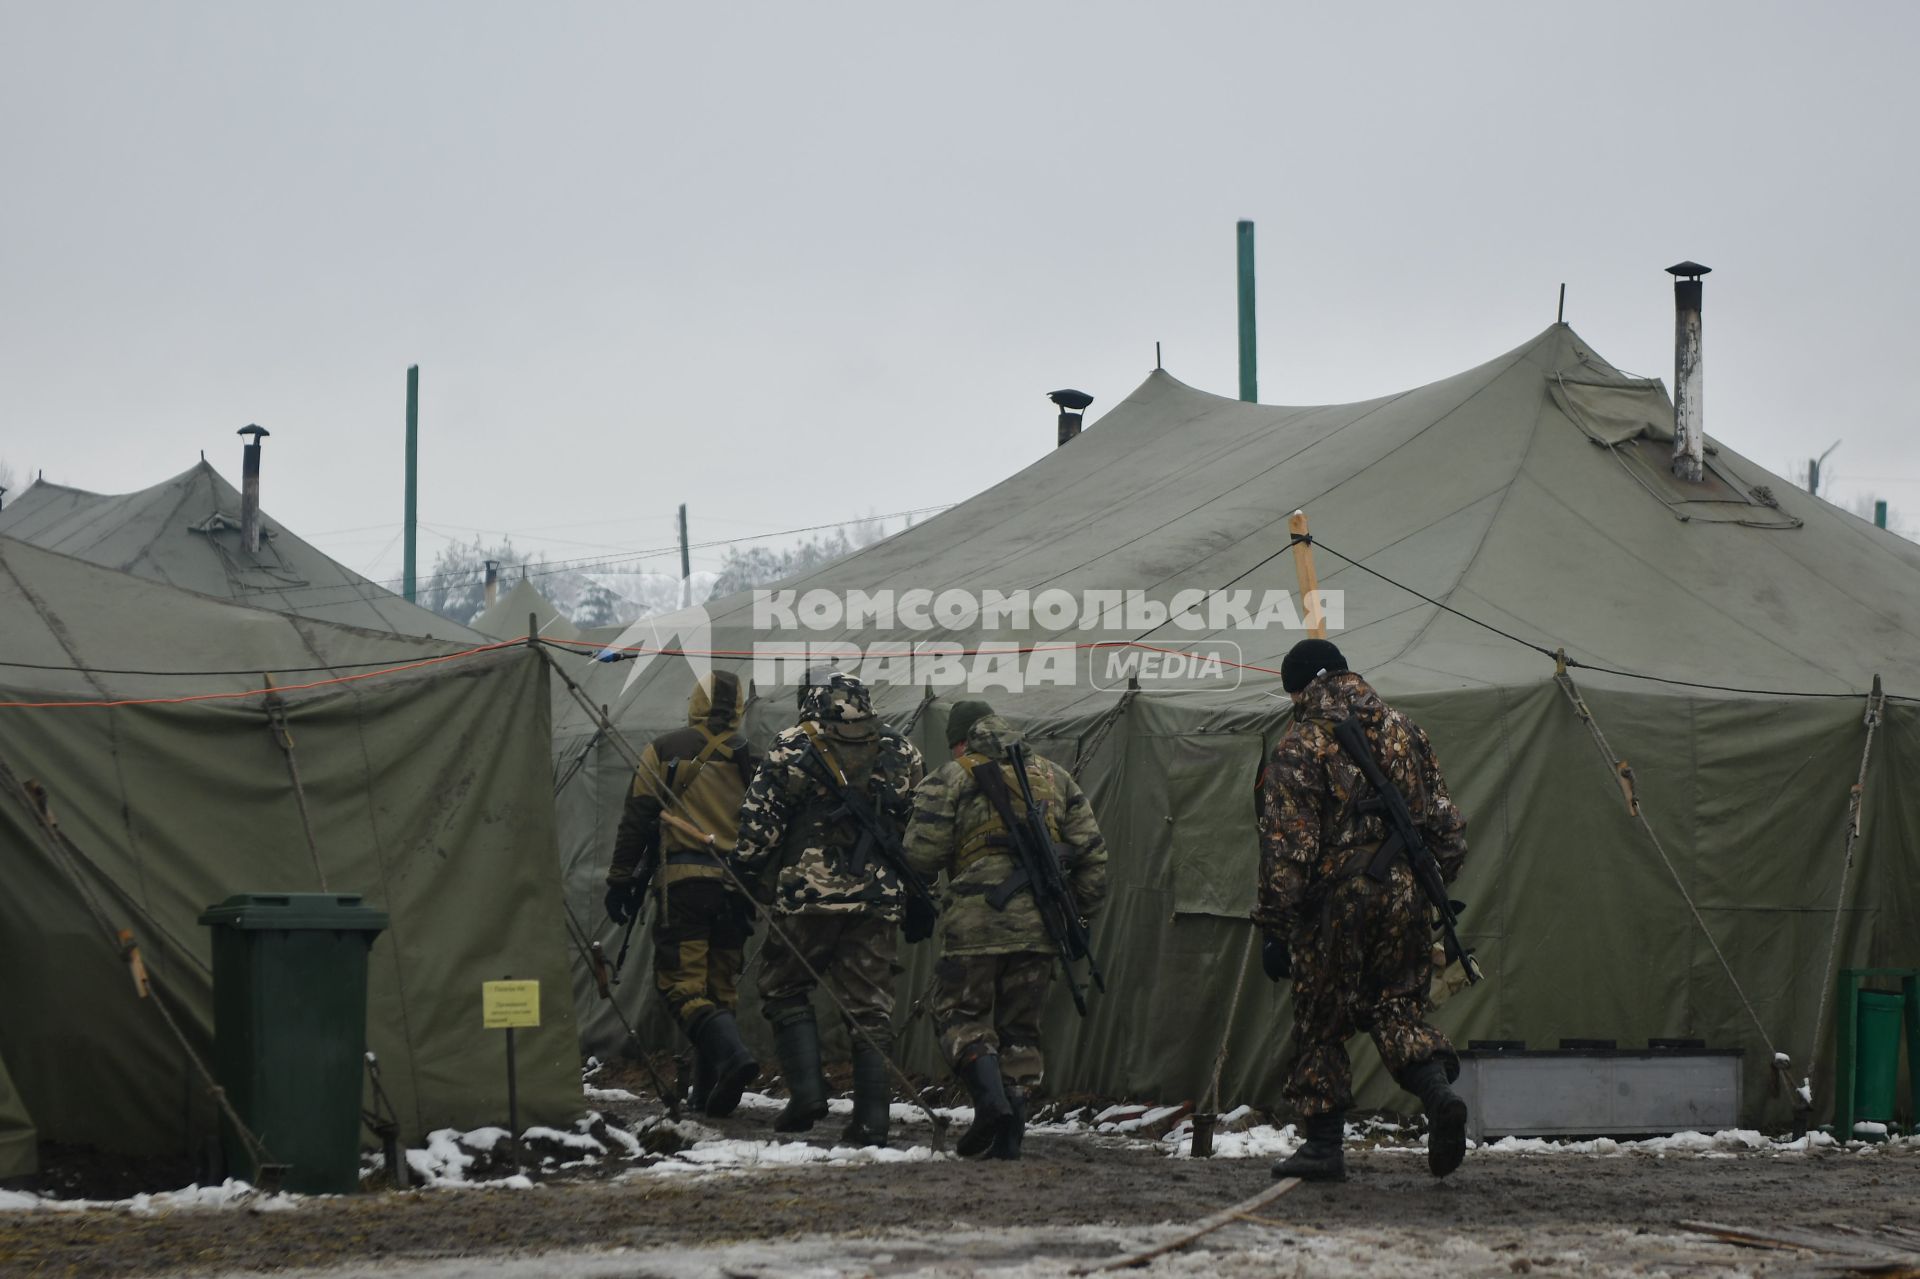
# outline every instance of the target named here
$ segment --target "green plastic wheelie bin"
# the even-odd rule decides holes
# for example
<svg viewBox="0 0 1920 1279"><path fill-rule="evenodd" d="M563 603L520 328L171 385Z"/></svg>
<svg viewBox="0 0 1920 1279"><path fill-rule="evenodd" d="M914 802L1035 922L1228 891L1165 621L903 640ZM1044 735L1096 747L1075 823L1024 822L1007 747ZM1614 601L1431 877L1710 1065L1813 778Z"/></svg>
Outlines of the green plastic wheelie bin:
<svg viewBox="0 0 1920 1279"><path fill-rule="evenodd" d="M389 922L387 914L364 905L358 893L241 893L203 911L198 922L213 929L215 1031L214 1072L238 1116L265 1149L264 1161L254 1154L223 1116L221 1127L228 1166L239 1176L256 1179L258 1161L284 1167L280 1188L301 1193L348 1193L358 1189L369 951Z"/></svg>

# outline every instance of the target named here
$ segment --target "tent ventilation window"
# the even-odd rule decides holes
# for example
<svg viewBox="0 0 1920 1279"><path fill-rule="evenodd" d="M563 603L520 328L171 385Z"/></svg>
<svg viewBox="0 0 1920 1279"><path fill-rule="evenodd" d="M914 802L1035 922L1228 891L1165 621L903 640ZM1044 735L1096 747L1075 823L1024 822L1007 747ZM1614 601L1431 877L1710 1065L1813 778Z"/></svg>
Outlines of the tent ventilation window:
<svg viewBox="0 0 1920 1279"><path fill-rule="evenodd" d="M1757 528L1794 529L1803 523L1782 510L1773 492L1742 480L1708 442L1702 482L1686 484L1669 471L1674 435L1674 409L1662 384L1656 379L1584 379L1555 373L1548 382L1552 398L1567 418L1597 446L1607 449L1625 472L1681 522L1735 523Z"/></svg>

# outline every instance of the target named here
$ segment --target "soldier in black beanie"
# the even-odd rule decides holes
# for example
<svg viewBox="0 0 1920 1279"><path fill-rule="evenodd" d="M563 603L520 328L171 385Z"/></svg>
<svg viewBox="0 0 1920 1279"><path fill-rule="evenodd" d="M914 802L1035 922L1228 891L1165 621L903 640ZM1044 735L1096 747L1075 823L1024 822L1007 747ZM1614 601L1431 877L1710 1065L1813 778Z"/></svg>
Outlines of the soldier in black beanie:
<svg viewBox="0 0 1920 1279"><path fill-rule="evenodd" d="M1254 920L1265 931L1262 962L1271 979L1293 979L1296 1034L1284 1095L1301 1120L1306 1141L1291 1157L1274 1165L1273 1176L1344 1180L1343 1119L1353 1100L1345 1041L1365 1029L1397 1082L1420 1098L1429 1120L1429 1170L1441 1177L1454 1170L1464 1157L1467 1107L1450 1088L1459 1066L1448 1039L1424 1019L1433 972L1431 923L1405 855L1395 857L1377 882L1368 872L1390 835L1380 811L1363 803L1372 787L1333 735L1337 722L1356 719L1386 779L1402 794L1447 883L1456 877L1466 855L1465 818L1451 800L1426 735L1349 669L1340 649L1322 638L1298 642L1282 662L1282 685L1294 700L1294 720L1262 771L1258 800L1261 870Z"/></svg>

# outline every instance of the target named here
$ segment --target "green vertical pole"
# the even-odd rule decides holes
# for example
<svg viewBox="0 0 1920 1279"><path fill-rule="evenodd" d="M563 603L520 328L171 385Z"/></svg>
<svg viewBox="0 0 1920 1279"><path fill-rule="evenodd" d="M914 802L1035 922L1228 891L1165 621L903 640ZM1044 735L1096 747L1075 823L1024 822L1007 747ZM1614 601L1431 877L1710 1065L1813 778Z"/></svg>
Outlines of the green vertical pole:
<svg viewBox="0 0 1920 1279"><path fill-rule="evenodd" d="M1254 240L1254 222L1240 219L1237 225L1239 374L1239 398L1246 402L1257 402Z"/></svg>
<svg viewBox="0 0 1920 1279"><path fill-rule="evenodd" d="M413 365L408 368L407 388L405 456L404 543L403 594L410 603L416 600L418 396L419 366Z"/></svg>
<svg viewBox="0 0 1920 1279"><path fill-rule="evenodd" d="M1884 500L1875 501L1874 520L1875 526L1884 530L1887 526L1888 503Z"/></svg>

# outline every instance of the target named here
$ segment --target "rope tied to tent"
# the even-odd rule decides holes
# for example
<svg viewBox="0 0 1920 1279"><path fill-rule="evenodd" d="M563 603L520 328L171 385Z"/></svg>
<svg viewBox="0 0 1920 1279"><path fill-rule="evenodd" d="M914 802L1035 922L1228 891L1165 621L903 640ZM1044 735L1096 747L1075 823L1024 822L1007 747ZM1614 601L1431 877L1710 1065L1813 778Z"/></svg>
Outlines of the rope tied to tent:
<svg viewBox="0 0 1920 1279"><path fill-rule="evenodd" d="M288 722L286 704L274 685L272 676L264 676L265 696L263 705L271 735L284 756L307 844L319 887L322 892L330 891L322 865L313 826L295 753L294 743Z"/></svg>
<svg viewBox="0 0 1920 1279"><path fill-rule="evenodd" d="M1886 698L1880 677L1876 675L1863 717L1865 737L1857 780L1850 790L1843 842L1843 859L1835 896L1830 940L1815 1019L1810 1051L1817 1051L1824 1032L1840 938L1841 925L1845 911L1845 894L1861 829L1864 792L1876 732L1882 720ZM1810 1082L1808 1092L1801 1095L1807 1106L1811 1107Z"/></svg>
<svg viewBox="0 0 1920 1279"><path fill-rule="evenodd" d="M1114 726L1125 713L1140 692L1137 680L1130 680L1129 687L1089 730L1076 752L1074 763L1070 771L1077 777L1083 768L1096 754Z"/></svg>
<svg viewBox="0 0 1920 1279"><path fill-rule="evenodd" d="M1790 1073L1790 1060L1776 1048L1756 1010L1631 787L1632 774L1626 763L1613 749L1564 665L1560 665L1554 678L1578 716L1586 726L1597 748L1626 795L1629 814L1640 826L1665 868L1701 933L1705 938L1768 1053L1774 1078L1794 1091ZM1561 653L1555 655L1558 663L1574 664Z"/></svg>
<svg viewBox="0 0 1920 1279"><path fill-rule="evenodd" d="M80 852L61 829L46 788L34 779L20 780L0 758L0 779L24 798L44 842L56 863L72 882L92 918L121 962L126 964L138 998L154 1006L188 1062L225 1118L233 1127L253 1164L254 1187L271 1192L286 1172L286 1165L276 1163L260 1138L243 1122L222 1086L194 1048L169 1007L165 984L156 980L144 961L132 930L116 927L89 887L75 860Z"/></svg>
<svg viewBox="0 0 1920 1279"><path fill-rule="evenodd" d="M777 935L841 1015L851 1034L858 1036L881 1057L906 1097L925 1114L932 1128L932 1148L937 1152L944 1150L948 1118L936 1114L898 1063L854 1020L849 1009L768 908L760 911L770 930ZM607 740L615 746L636 772L646 771L649 780L671 808L688 808L684 799L673 791L666 778L646 765L642 757L611 722L603 708L597 707L573 678L553 658L547 641L530 638L579 704L605 731ZM716 860L730 881L751 903L759 901L723 857Z"/></svg>

